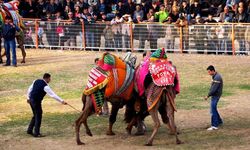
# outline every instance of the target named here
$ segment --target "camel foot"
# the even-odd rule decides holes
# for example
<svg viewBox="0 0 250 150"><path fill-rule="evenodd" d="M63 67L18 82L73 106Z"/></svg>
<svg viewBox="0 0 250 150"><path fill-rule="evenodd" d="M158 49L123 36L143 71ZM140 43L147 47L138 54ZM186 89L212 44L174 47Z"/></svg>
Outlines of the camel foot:
<svg viewBox="0 0 250 150"><path fill-rule="evenodd" d="M142 131L137 131L135 134L135 136L139 136L144 135L144 132Z"/></svg>
<svg viewBox="0 0 250 150"><path fill-rule="evenodd" d="M153 146L153 144L151 143L148 143L144 144L144 146Z"/></svg>
<svg viewBox="0 0 250 150"><path fill-rule="evenodd" d="M170 132L169 135L175 135L175 133L174 132ZM177 135L181 134L179 133L181 132L177 132Z"/></svg>
<svg viewBox="0 0 250 150"><path fill-rule="evenodd" d="M77 145L84 145L86 144L80 141L77 141Z"/></svg>
<svg viewBox="0 0 250 150"><path fill-rule="evenodd" d="M180 140L176 140L176 144L179 145L180 144L182 144L185 143Z"/></svg>
<svg viewBox="0 0 250 150"><path fill-rule="evenodd" d="M25 60L22 60L21 63L25 63Z"/></svg>
<svg viewBox="0 0 250 150"><path fill-rule="evenodd" d="M126 128L127 134L131 135L131 128L126 127L128 128Z"/></svg>
<svg viewBox="0 0 250 150"><path fill-rule="evenodd" d="M92 131L86 131L86 134L90 136L92 136L94 135L90 132Z"/></svg>
<svg viewBox="0 0 250 150"><path fill-rule="evenodd" d="M112 136L116 134L112 131L107 131L106 135Z"/></svg>

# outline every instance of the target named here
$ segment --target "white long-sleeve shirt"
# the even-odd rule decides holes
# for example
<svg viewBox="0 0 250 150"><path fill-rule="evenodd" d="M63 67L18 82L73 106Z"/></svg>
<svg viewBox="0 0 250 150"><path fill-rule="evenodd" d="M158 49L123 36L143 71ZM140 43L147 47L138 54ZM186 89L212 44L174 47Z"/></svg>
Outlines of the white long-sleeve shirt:
<svg viewBox="0 0 250 150"><path fill-rule="evenodd" d="M64 100L57 95L55 93L49 86L50 85L48 85L44 87L44 91L51 97L59 102L61 102L61 104ZM35 81L33 81L33 82L29 87L27 93L27 99L30 99L30 94L33 88L33 85ZM46 82L45 80L44 82Z"/></svg>

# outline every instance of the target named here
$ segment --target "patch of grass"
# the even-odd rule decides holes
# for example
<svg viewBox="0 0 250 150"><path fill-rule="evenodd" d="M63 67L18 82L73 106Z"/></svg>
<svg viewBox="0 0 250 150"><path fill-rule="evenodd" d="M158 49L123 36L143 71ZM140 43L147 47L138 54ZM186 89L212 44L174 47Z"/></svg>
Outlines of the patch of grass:
<svg viewBox="0 0 250 150"><path fill-rule="evenodd" d="M250 84L240 84L238 87L243 90L250 90Z"/></svg>

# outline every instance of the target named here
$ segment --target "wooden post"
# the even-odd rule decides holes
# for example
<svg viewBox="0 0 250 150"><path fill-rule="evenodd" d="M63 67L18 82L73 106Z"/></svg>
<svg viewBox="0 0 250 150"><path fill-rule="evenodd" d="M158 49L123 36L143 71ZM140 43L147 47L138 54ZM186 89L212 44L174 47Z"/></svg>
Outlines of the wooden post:
<svg viewBox="0 0 250 150"><path fill-rule="evenodd" d="M183 27L181 26L179 27L180 31L180 48L182 54L183 52L183 30L182 32Z"/></svg>
<svg viewBox="0 0 250 150"><path fill-rule="evenodd" d="M85 40L86 42L85 37L85 29L84 22L81 22L82 32L82 45L84 48L85 51L86 49L86 43Z"/></svg>
<svg viewBox="0 0 250 150"><path fill-rule="evenodd" d="M233 55L237 54L235 52L235 43L234 45L235 37L235 33L234 24L232 24L232 35L231 33L232 38L231 36L232 42L232 49Z"/></svg>
<svg viewBox="0 0 250 150"><path fill-rule="evenodd" d="M38 29L39 27L38 20L35 20L35 42L36 40L35 45L37 50L38 48L38 43L39 45L38 36Z"/></svg>
<svg viewBox="0 0 250 150"><path fill-rule="evenodd" d="M133 25L131 21L129 25L130 27L130 44L131 50L133 53L134 49L133 38Z"/></svg>

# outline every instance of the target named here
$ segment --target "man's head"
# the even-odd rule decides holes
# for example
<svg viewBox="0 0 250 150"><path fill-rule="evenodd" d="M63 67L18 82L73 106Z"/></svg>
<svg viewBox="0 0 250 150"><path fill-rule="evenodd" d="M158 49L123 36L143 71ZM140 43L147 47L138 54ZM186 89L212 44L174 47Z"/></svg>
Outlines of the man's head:
<svg viewBox="0 0 250 150"><path fill-rule="evenodd" d="M98 64L99 60L99 58L95 58L95 60L94 61L96 65Z"/></svg>
<svg viewBox="0 0 250 150"><path fill-rule="evenodd" d="M49 73L45 73L43 76L43 78L48 84L51 80L51 75Z"/></svg>
<svg viewBox="0 0 250 150"><path fill-rule="evenodd" d="M5 19L6 23L8 23L12 22L12 18L10 16L6 16Z"/></svg>
<svg viewBox="0 0 250 150"><path fill-rule="evenodd" d="M215 69L213 65L211 65L207 67L208 74L212 76L215 74Z"/></svg>

